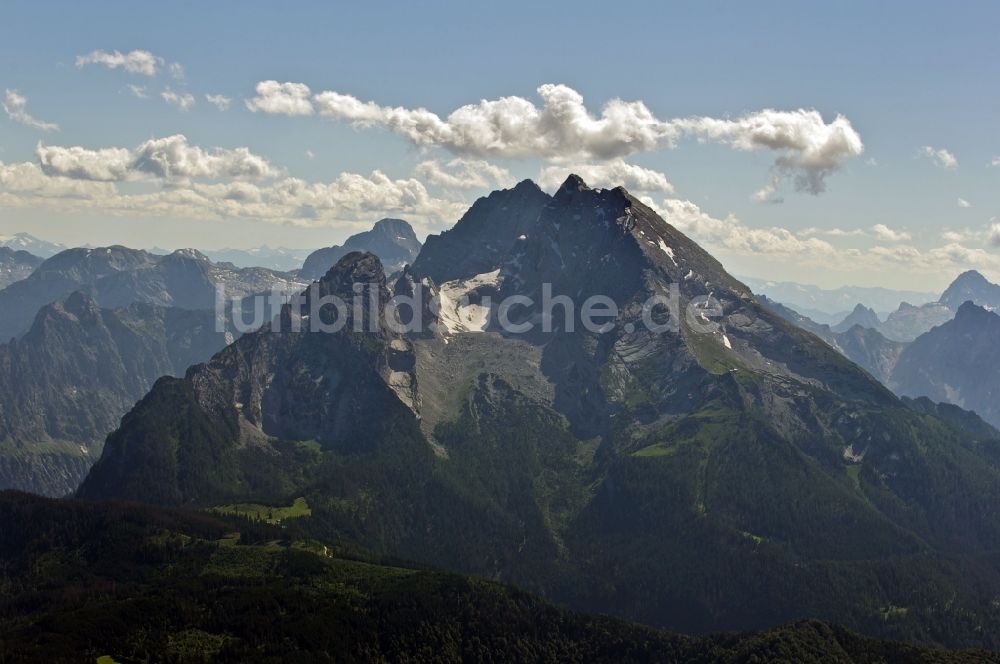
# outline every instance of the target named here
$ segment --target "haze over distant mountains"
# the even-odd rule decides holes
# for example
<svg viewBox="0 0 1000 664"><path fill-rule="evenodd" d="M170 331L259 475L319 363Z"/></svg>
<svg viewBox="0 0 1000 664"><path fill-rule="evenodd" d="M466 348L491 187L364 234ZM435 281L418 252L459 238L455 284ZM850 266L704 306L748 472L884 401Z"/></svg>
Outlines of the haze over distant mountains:
<svg viewBox="0 0 1000 664"><path fill-rule="evenodd" d="M898 308L901 301L919 304L935 301L938 294L926 292L899 290L876 287L845 286L835 289L823 289L816 286L792 282L778 282L760 278L741 277L743 281L756 293L782 303L820 323L832 325L840 321L860 303L884 316Z"/></svg>
<svg viewBox="0 0 1000 664"><path fill-rule="evenodd" d="M937 301L918 307L904 303L885 321L881 321L874 312L860 304L844 321L832 327L819 324L800 314L765 297L761 298L768 306L791 322L817 335L874 376L899 395L928 398L974 411L995 426L1000 427L1000 409L997 404L1000 391L1000 315L1000 288L974 270L959 275Z"/></svg>
<svg viewBox="0 0 1000 664"><path fill-rule="evenodd" d="M21 232L10 236L0 236L0 246L4 246L16 251L25 251L36 256L43 258L48 258L68 248L66 245L41 240L28 233Z"/></svg>
<svg viewBox="0 0 1000 664"><path fill-rule="evenodd" d="M179 250L163 257L144 251L116 246L90 249L81 248L66 250L46 260L26 278L14 283L0 291L0 339L9 339L26 332L40 307L78 290L84 291L103 308L121 308L135 301L187 309L211 309L215 307L216 285L224 285L228 298L237 298L256 293L267 293L275 286L284 292L293 292L304 284L293 275L260 268L235 268L230 265L216 264L196 250Z"/></svg>

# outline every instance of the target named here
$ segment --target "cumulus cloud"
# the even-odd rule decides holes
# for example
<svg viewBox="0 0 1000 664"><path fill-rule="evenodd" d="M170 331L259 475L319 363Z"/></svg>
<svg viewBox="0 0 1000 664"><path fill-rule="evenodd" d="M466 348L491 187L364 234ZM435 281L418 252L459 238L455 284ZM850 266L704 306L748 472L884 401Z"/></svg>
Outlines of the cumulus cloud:
<svg viewBox="0 0 1000 664"><path fill-rule="evenodd" d="M37 145L36 153L41 169L48 175L84 180L111 182L155 178L171 181L181 181L193 178L216 179L258 179L274 177L280 173L265 158L252 153L246 148L207 150L199 146L191 145L183 134L148 140L133 150L122 148L105 148L94 150L76 146L70 147Z"/></svg>
<svg viewBox="0 0 1000 664"><path fill-rule="evenodd" d="M305 84L288 82L282 83L272 80L259 82L256 87L256 96L245 101L246 107L253 112L260 112L268 114L280 114L292 116L312 115L314 110L310 97L311 91Z"/></svg>
<svg viewBox="0 0 1000 664"><path fill-rule="evenodd" d="M996 156L994 157L993 157L989 165L989 166L996 167L1000 167L1000 156Z"/></svg>
<svg viewBox="0 0 1000 664"><path fill-rule="evenodd" d="M955 170L958 166L957 158L951 152L944 148L936 149L930 146L921 146L920 155L929 159L936 165L947 170Z"/></svg>
<svg viewBox="0 0 1000 664"><path fill-rule="evenodd" d="M26 109L27 99L15 90L5 89L5 97L2 105L6 113L11 120L43 131L55 131L59 129L58 124L43 121L36 118L28 113Z"/></svg>
<svg viewBox="0 0 1000 664"><path fill-rule="evenodd" d="M844 162L863 153L863 142L846 117L839 115L827 124L817 110L780 111L767 109L734 120L699 117L674 121L684 132L703 140L725 143L738 150L748 151L765 149L777 152L774 168L777 173L791 178L797 190L817 194L825 191L825 178L842 167Z"/></svg>
<svg viewBox="0 0 1000 664"><path fill-rule="evenodd" d="M680 199L666 199L658 206L649 199L643 200L652 207L670 224L712 248L724 248L741 254L774 254L804 258L829 255L836 252L832 244L816 237L802 237L787 229L779 227L752 228L739 221L733 214L723 219L712 217L693 202Z"/></svg>
<svg viewBox="0 0 1000 664"><path fill-rule="evenodd" d="M91 64L101 65L109 69L123 68L126 72L148 76L156 76L159 67L164 64L164 59L144 50L135 50L125 53L116 50L111 52L100 50L94 50L88 54L77 56L75 63L78 68Z"/></svg>
<svg viewBox="0 0 1000 664"><path fill-rule="evenodd" d="M449 189L483 189L495 187L505 188L514 184L515 180L509 170L482 160L455 158L443 165L436 160L424 161L416 166L414 174L432 184Z"/></svg>
<svg viewBox="0 0 1000 664"><path fill-rule="evenodd" d="M987 239L990 245L994 247L1000 247L1000 223L996 222L993 222L987 232Z"/></svg>
<svg viewBox="0 0 1000 664"><path fill-rule="evenodd" d="M553 189L561 185L569 174L575 173L584 179L590 186L608 188L620 185L631 191L672 193L674 188L663 173L626 162L619 158L601 163L579 164L571 166L554 165L543 168L538 177L538 185L546 189Z"/></svg>
<svg viewBox="0 0 1000 664"><path fill-rule="evenodd" d="M872 227L872 230L876 237L882 240L890 242L897 242L908 241L911 239L911 235L907 232L895 230L883 224L877 224Z"/></svg>
<svg viewBox="0 0 1000 664"><path fill-rule="evenodd" d="M145 87L131 84L127 86L134 97L141 99L148 99L149 96Z"/></svg>
<svg viewBox="0 0 1000 664"><path fill-rule="evenodd" d="M331 182L310 182L296 178L275 179L264 183L245 181L203 182L190 180L177 182L158 191L141 193L121 191L115 182L80 179L47 173L39 165L31 163L6 164L0 163L0 205L10 207L36 207L44 205L54 210L71 212L83 209L96 209L110 214L211 220L236 218L302 226L331 227L353 226L359 230L369 225L373 219L386 216L401 216L413 221L416 226L428 230L452 224L468 206L465 202L432 196L421 182L413 178L393 179L377 170L368 175L342 173Z"/></svg>
<svg viewBox="0 0 1000 664"><path fill-rule="evenodd" d="M826 240L815 237L815 228L800 233L779 227L753 228L731 214L723 218L714 217L689 200L667 199L658 204L648 198L642 199L669 223L702 244L709 251L717 256L736 255L751 257L774 256L785 262L812 269L819 265L844 272L855 272L862 267L877 270L891 269L897 272L933 276L946 272L957 272L972 268L990 271L1000 270L1000 254L968 243L984 239L1000 247L1000 223L995 222L988 230L943 236L944 245L922 250L908 244L874 245L864 248L838 246ZM849 235L868 235L863 231L844 231Z"/></svg>
<svg viewBox="0 0 1000 664"><path fill-rule="evenodd" d="M957 206L960 208L971 208L972 206L970 202L960 197L957 200Z"/></svg>
<svg viewBox="0 0 1000 664"><path fill-rule="evenodd" d="M347 121L359 127L378 126L400 134L419 146L436 146L463 156L513 158L539 158L563 164L578 161L605 161L651 150L671 148L683 137L725 144L739 150L767 150L777 153L773 168L777 179L769 186L775 190L779 179L789 178L797 190L817 194L825 190L825 178L865 150L861 138L845 117L839 115L828 124L816 110L782 111L767 109L735 119L694 117L666 120L657 118L642 101L609 100L598 115L589 112L581 94L565 85L547 84L536 89L542 105L516 95L462 106L443 118L424 108L389 107L333 91L320 92L309 98L307 85L265 81L258 85L258 97L247 102L252 111L262 103L261 87L277 96L283 86L298 85L294 103L272 104L270 112L290 114L318 114Z"/></svg>
<svg viewBox="0 0 1000 664"><path fill-rule="evenodd" d="M214 95L210 94L206 94L205 97L206 101L216 107L220 111L225 111L229 109L231 104L232 99L221 94Z"/></svg>
<svg viewBox="0 0 1000 664"><path fill-rule="evenodd" d="M82 181L66 178L54 178L49 176L36 164L25 162L6 164L0 161L0 205L28 205L43 204L47 201L67 199L81 200L94 200L112 195L115 191L114 186L104 182Z"/></svg>
<svg viewBox="0 0 1000 664"><path fill-rule="evenodd" d="M168 69L171 77L177 80L183 80L185 77L185 72L183 67L180 63L174 62L169 65Z"/></svg>
<svg viewBox="0 0 1000 664"><path fill-rule="evenodd" d="M169 88L161 92L161 96L165 102L173 106L177 107L180 111L185 112L189 110L195 103L195 98L190 93L179 93L175 92Z"/></svg>

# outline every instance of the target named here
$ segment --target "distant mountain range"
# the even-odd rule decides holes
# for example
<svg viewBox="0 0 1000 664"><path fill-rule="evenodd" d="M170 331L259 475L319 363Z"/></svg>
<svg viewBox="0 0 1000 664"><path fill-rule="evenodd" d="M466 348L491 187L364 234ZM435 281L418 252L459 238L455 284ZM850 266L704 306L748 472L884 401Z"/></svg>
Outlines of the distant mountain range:
<svg viewBox="0 0 1000 664"><path fill-rule="evenodd" d="M344 256L353 251L368 251L379 257L385 268L391 273L401 270L406 265L412 263L420 251L421 245L409 223L402 219L388 219L377 220L372 229L349 237L343 245L329 247L312 252L305 260L299 273L302 278L310 280L319 279Z"/></svg>
<svg viewBox="0 0 1000 664"><path fill-rule="evenodd" d="M897 309L902 301L920 304L937 301L937 294L917 291L898 290L876 287L845 286L837 289L823 289L816 286L790 282L780 282L757 278L742 277L741 279L756 293L782 303L809 317L817 322L831 325L839 322L860 303L868 308L885 315Z"/></svg>
<svg viewBox="0 0 1000 664"><path fill-rule="evenodd" d="M884 322L879 321L874 312L860 304L842 323L832 327L820 324L762 295L761 301L787 320L817 335L874 376L900 396L928 397L934 401L953 404L975 412L989 423L1000 427L1000 331L997 297L1000 287L971 270L959 276L936 302L917 307L905 303ZM960 302L955 312L950 308Z"/></svg>
<svg viewBox="0 0 1000 664"><path fill-rule="evenodd" d="M216 264L195 250L179 250L163 257L144 251L115 246L89 249L68 249L44 261L30 275L0 291L0 339L6 340L24 333L41 307L78 290L84 291L103 308L122 308L136 301L187 309L215 309L216 286L223 285L228 298L240 298L256 293L267 293L274 287L290 294L305 285L293 275L260 268L239 268Z"/></svg>
<svg viewBox="0 0 1000 664"><path fill-rule="evenodd" d="M345 310L287 307L273 325L245 335L181 378L164 378L125 416L78 492L81 498L133 500L220 510L236 503L288 505L301 498L311 511L296 523L309 538L336 541L381 555L515 583L571 607L691 632L758 629L808 615L883 636L952 645L1000 647L1000 562L993 554L1000 546L1000 433L976 417L923 401L903 401L827 343L772 312L704 250L623 189L592 189L573 175L551 197L529 181L478 200L451 231L430 238L410 268L391 280L373 253L348 253L320 278L316 296L352 297L354 283L368 284L376 306ZM579 302L601 294L617 305L609 326L601 331L564 321L549 332L512 333L499 324L503 315L521 324L545 319L542 292ZM440 295L433 328L408 335L385 323L391 297L421 289ZM643 304L676 288L683 316L659 332L647 327L644 315L666 325L669 313ZM328 322L342 315L347 326L327 334L288 330L286 323L314 313ZM514 313L496 308L510 296L520 297ZM706 301L719 303L710 320Z"/></svg>
<svg viewBox="0 0 1000 664"><path fill-rule="evenodd" d="M48 258L68 248L66 245L41 240L27 233L22 232L9 236L0 236L0 246L4 246L16 251L25 251L36 256L43 258Z"/></svg>
<svg viewBox="0 0 1000 664"><path fill-rule="evenodd" d="M206 250L202 252L215 263L226 262L241 268L260 267L282 272L291 272L300 268L304 259L311 253L307 250L269 247L265 246L249 249L232 249Z"/></svg>

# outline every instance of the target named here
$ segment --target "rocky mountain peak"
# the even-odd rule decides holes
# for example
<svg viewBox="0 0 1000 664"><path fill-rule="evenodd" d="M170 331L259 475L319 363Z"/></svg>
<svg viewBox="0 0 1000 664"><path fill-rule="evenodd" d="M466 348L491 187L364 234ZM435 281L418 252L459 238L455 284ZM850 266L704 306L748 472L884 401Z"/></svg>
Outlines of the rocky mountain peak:
<svg viewBox="0 0 1000 664"><path fill-rule="evenodd" d="M874 310L860 303L858 303L853 310L843 321L832 328L836 332L843 332L849 330L855 326L859 326L870 329L879 329L881 325L881 321Z"/></svg>
<svg viewBox="0 0 1000 664"><path fill-rule="evenodd" d="M382 263L376 255L370 252L355 251L343 256L320 280L320 284L327 288L321 288L321 292L335 294L341 297L349 298L353 296L353 285L357 283L385 285L386 277Z"/></svg>
<svg viewBox="0 0 1000 664"><path fill-rule="evenodd" d="M939 301L955 312L967 301L971 301L991 311L1000 310L1000 285L991 282L983 275L973 269L960 274L943 293Z"/></svg>

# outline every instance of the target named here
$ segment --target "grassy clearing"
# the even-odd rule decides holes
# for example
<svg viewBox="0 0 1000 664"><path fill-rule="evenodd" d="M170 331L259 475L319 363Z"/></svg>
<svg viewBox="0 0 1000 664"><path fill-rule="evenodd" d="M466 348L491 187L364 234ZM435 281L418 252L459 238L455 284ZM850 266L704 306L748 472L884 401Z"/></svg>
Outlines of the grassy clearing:
<svg viewBox="0 0 1000 664"><path fill-rule="evenodd" d="M213 507L210 511L218 514L242 516L252 520L256 520L276 525L287 519L308 517L312 515L311 509L304 497L298 497L291 506L284 507L278 506L272 506L250 503L240 503Z"/></svg>

